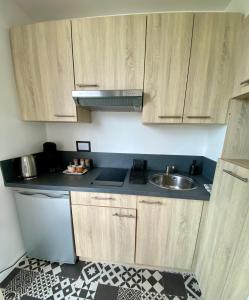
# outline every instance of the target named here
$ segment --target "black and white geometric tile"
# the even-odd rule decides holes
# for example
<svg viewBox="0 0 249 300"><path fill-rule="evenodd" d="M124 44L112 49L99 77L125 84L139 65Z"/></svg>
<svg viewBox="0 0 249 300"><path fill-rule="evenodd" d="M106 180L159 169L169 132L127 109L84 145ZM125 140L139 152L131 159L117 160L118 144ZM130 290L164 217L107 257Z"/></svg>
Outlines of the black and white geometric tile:
<svg viewBox="0 0 249 300"><path fill-rule="evenodd" d="M129 288L141 291L142 274L142 270L141 269L137 269L133 267L128 268L126 267L125 266L121 275L121 282L120 286L125 288Z"/></svg>
<svg viewBox="0 0 249 300"><path fill-rule="evenodd" d="M122 275L125 271L125 267L120 265L112 264L105 264L103 268L99 283L106 285L115 286L121 286L122 281Z"/></svg>
<svg viewBox="0 0 249 300"><path fill-rule="evenodd" d="M53 263L30 258L25 258L0 285L1 288L4 288L3 293L6 300L112 300L196 300L201 300L201 292L197 281L193 273L183 273L165 272L154 269L140 269L136 267L129 267L116 264L111 264L91 262L78 262L74 265Z"/></svg>
<svg viewBox="0 0 249 300"><path fill-rule="evenodd" d="M183 273L182 275L184 279L185 288L188 296L188 300L190 300L195 299L193 300L199 299L197 300L201 299L201 291L197 280L194 274L192 273Z"/></svg>
<svg viewBox="0 0 249 300"><path fill-rule="evenodd" d="M121 288L121 286L118 291L118 293L117 300L140 300L141 298L141 291L128 288L129 289L125 288Z"/></svg>
<svg viewBox="0 0 249 300"><path fill-rule="evenodd" d="M150 270L146 269L142 271L142 281L141 285L143 293L144 292L148 292L153 293L162 294L164 290L163 279L163 274L157 270Z"/></svg>

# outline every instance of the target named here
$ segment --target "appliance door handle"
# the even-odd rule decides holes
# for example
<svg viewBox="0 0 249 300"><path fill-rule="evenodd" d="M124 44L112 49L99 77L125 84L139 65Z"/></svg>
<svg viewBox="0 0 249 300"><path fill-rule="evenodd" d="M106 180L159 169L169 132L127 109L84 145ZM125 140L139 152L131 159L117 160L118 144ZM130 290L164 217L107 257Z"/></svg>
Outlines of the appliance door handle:
<svg viewBox="0 0 249 300"><path fill-rule="evenodd" d="M236 174L231 171L224 169L223 168L223 172L227 173L227 174L240 180L246 183L248 182L248 178L242 177Z"/></svg>
<svg viewBox="0 0 249 300"><path fill-rule="evenodd" d="M152 202L144 200L143 200L139 202L143 204L154 205L162 205L162 203L160 201Z"/></svg>
<svg viewBox="0 0 249 300"><path fill-rule="evenodd" d="M126 215L124 214L114 213L113 215L114 217L125 218L129 218L136 219L136 216L131 215L133 214Z"/></svg>
<svg viewBox="0 0 249 300"><path fill-rule="evenodd" d="M34 197L37 196L43 196L47 198L65 198L65 196L68 197L70 196L67 194L56 195L55 193L55 195L51 195L43 193L35 193L21 192L17 192L17 193L22 195Z"/></svg>

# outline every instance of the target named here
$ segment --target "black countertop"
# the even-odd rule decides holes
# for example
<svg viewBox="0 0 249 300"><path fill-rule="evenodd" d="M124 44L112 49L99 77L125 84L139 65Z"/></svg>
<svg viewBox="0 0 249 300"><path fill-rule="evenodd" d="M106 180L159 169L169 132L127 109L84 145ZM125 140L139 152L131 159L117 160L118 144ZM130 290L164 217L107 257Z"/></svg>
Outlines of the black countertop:
<svg viewBox="0 0 249 300"><path fill-rule="evenodd" d="M49 174L40 174L37 178L29 180L14 179L5 181L5 186L15 188L39 189L50 190L75 191L108 193L119 194L137 195L161 197L176 198L199 200L208 201L211 195L205 190L203 184L212 182L201 175L192 177L195 181L198 187L196 189L188 191L181 191L162 189L148 182L147 184L129 184L129 170L127 173L123 186L119 187L111 186L98 186L92 183L95 178L104 168L95 168L83 175L65 175L61 173ZM149 176L156 173L160 173L157 171L149 171L147 175Z"/></svg>

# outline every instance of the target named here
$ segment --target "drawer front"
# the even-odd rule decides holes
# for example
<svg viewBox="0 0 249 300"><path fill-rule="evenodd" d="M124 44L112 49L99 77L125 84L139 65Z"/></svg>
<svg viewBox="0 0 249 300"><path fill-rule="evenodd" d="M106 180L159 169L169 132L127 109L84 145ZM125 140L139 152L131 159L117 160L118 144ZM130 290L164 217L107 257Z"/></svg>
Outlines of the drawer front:
<svg viewBox="0 0 249 300"><path fill-rule="evenodd" d="M131 208L136 209L136 202L137 196L127 195L116 194L102 193L80 192L71 192L71 200L72 204L83 205L95 206L110 207Z"/></svg>

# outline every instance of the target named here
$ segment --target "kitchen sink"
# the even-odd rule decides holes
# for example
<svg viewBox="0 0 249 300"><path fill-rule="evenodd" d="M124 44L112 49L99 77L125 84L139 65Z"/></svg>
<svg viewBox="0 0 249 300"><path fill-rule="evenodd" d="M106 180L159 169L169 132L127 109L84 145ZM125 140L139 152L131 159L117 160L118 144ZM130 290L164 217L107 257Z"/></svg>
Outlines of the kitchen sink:
<svg viewBox="0 0 249 300"><path fill-rule="evenodd" d="M194 180L186 176L184 176L176 174L155 174L150 177L149 178L149 182L161 188L163 188L173 190L183 190L181 191L188 190L192 190L197 188L197 186L194 181Z"/></svg>

